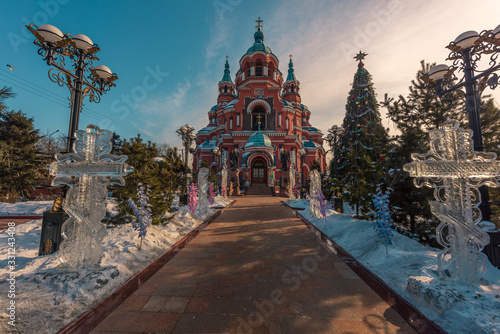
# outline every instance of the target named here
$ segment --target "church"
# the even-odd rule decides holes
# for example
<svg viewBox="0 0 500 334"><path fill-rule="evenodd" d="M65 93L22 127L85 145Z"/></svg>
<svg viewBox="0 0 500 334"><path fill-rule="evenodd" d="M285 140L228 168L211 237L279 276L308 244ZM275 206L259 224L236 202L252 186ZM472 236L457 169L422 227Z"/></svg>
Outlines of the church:
<svg viewBox="0 0 500 334"><path fill-rule="evenodd" d="M326 154L323 144L322 132L310 124L311 113L307 106L301 103L300 84L295 75L291 55L288 65L288 73L285 81L279 67L279 60L265 43L261 24L263 21L258 18L253 44L240 59L234 82L231 77L229 63L226 56L224 73L222 79L218 84L218 93L217 104L212 107L208 113L208 125L200 130L196 136L196 147L193 154L193 168L196 173L204 161L219 173L225 164L229 170L237 170L240 178L247 174L252 184L266 184L270 187L275 185L286 186L290 168L295 169L295 185L307 181L312 164L320 167L322 173L326 170Z"/></svg>

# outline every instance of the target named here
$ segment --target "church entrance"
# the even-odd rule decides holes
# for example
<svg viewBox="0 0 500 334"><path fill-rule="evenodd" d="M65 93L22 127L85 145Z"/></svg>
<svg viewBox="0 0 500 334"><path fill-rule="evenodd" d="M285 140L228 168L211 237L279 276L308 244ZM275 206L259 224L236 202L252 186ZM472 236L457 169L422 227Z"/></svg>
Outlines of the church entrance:
<svg viewBox="0 0 500 334"><path fill-rule="evenodd" d="M252 183L265 183L267 182L266 173L266 166L264 161L260 160L257 160L253 163L252 168Z"/></svg>

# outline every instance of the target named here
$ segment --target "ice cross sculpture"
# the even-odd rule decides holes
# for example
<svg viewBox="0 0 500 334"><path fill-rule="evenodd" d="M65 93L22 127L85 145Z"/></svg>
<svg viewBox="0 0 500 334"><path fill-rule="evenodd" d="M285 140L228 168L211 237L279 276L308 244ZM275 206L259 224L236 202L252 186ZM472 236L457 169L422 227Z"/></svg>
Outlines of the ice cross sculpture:
<svg viewBox="0 0 500 334"><path fill-rule="evenodd" d="M208 208L209 206L207 193L208 191L208 179L209 169L204 167L199 170L198 177L198 198L199 208L198 208L201 219L205 219L208 213Z"/></svg>
<svg viewBox="0 0 500 334"><path fill-rule="evenodd" d="M221 188L223 192L229 188L227 188L228 174L226 166L225 159L223 162L223 168L221 174ZM224 195L223 195L224 197L226 196Z"/></svg>
<svg viewBox="0 0 500 334"><path fill-rule="evenodd" d="M289 175L290 175L289 188L290 199L293 200L295 200L296 199L294 195L293 190L295 186L295 165L293 160L292 162Z"/></svg>
<svg viewBox="0 0 500 334"><path fill-rule="evenodd" d="M410 176L417 177L414 182L417 187L428 186L434 188L435 201L431 202L431 211L442 221L436 231L438 242L445 247L438 256L438 269L441 277L462 281L469 285L477 284L486 272L486 256L480 252L489 241L489 235L476 225L481 219L481 215L478 205L481 200L477 187L484 185L496 187L500 184L496 179L500 174L500 162L496 161L496 153L478 152L472 151L472 130L460 128L457 120L449 120L443 124L443 128L430 130L430 151L426 154L411 154L413 162L404 165L404 170L410 173Z"/></svg>
<svg viewBox="0 0 500 334"><path fill-rule="evenodd" d="M321 217L320 210L320 203L317 197L318 197L318 192L321 191L321 178L319 173L317 169L310 171L310 190L309 194L310 202L310 210L313 217L317 218Z"/></svg>
<svg viewBox="0 0 500 334"><path fill-rule="evenodd" d="M62 235L64 239L60 246L59 257L63 267L72 270L76 270L83 267L97 264L101 258L103 252L101 243L106 233L106 228L101 222L106 213L107 184L125 185L123 177L133 171L133 168L125 163L127 156L123 155L119 156L110 154L112 133L107 130L102 130L94 125L88 125L86 131L80 130L76 133L75 153L57 153L55 161L49 166L50 174L55 176L51 185L60 185L64 184L70 187L63 204L63 208L69 216L62 226Z"/></svg>

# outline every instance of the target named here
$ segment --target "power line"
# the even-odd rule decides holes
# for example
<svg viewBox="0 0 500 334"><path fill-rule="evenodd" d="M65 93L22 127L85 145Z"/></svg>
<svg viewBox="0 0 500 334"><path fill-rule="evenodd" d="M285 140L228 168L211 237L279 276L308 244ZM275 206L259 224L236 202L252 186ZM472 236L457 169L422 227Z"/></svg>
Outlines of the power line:
<svg viewBox="0 0 500 334"><path fill-rule="evenodd" d="M68 107L68 105L63 103L64 99L56 94L25 79L18 76L12 74L7 71L0 69L0 71L6 72L10 75L20 79L21 81L15 79L11 77L5 77L4 75L4 80L8 83L12 85L25 90L28 92L38 96L58 105L65 107ZM106 119L110 121L118 128L123 131L134 134L139 133L152 140L155 140L152 136L145 133L137 129L116 121L117 120L112 119L84 106L82 109L85 113L85 117L93 116L98 119ZM52 95L53 96L47 96L46 92ZM25 82L30 83L26 84Z"/></svg>

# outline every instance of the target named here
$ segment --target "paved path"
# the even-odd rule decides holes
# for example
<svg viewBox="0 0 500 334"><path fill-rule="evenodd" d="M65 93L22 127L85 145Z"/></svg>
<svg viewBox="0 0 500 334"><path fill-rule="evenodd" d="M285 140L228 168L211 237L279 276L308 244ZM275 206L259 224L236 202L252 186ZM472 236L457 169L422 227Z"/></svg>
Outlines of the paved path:
<svg viewBox="0 0 500 334"><path fill-rule="evenodd" d="M257 196L239 197L234 205L224 210L219 217L196 237L138 290L95 328L93 334L119 333L294 333L415 333L412 328L375 293L346 265L336 256L327 251L302 222L293 215L292 211L279 203L282 198Z"/></svg>

